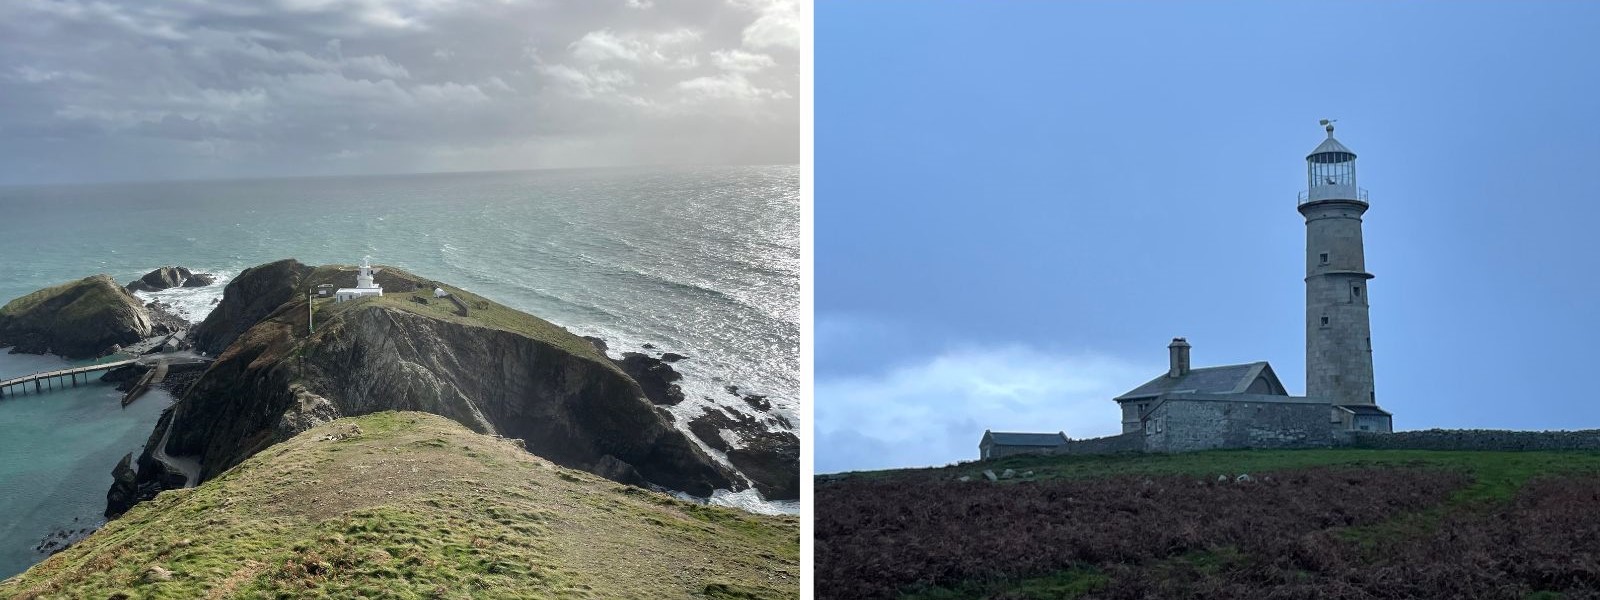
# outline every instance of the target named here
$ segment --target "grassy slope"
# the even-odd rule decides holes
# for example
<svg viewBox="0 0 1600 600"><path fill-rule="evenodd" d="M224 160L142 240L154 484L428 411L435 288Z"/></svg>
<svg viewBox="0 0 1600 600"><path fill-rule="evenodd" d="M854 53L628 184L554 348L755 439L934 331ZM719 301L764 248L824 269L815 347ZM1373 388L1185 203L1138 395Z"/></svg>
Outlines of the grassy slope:
<svg viewBox="0 0 1600 600"><path fill-rule="evenodd" d="M387 412L331 422L270 448L198 488L163 492L73 547L0 584L0 597L55 598L387 597L392 598L798 598L798 526L795 518L761 516L689 503L553 465L502 439L474 434L445 418L413 412Z"/></svg>
<svg viewBox="0 0 1600 600"><path fill-rule="evenodd" d="M118 284L107 275L95 275L79 280L39 290L12 300L0 308L0 316L17 316L25 314L50 299L59 296L71 297L72 301L62 307L51 317L54 323L69 324L86 318L107 307L137 302L126 297L120 292Z"/></svg>
<svg viewBox="0 0 1600 600"><path fill-rule="evenodd" d="M607 360L586 340L557 325L447 284L433 282L398 269L385 266L377 279L381 282L391 277L428 285L413 292L386 289L384 297L363 299L347 303L336 303L331 300L317 300L316 305L317 321L321 322L343 311L369 303L376 303L430 317L470 326L486 327L522 334L555 346L571 354L594 361L614 370L615 366ZM308 290L323 282L345 287L353 284L355 267L324 266L317 268L304 285ZM468 317L457 316L455 306L448 299L433 298L432 285L438 285L467 303L470 308ZM424 304L413 301L411 297L421 297L429 302Z"/></svg>
<svg viewBox="0 0 1600 600"><path fill-rule="evenodd" d="M1468 472L1475 482L1455 494L1444 506L1402 516L1388 523L1342 531L1351 539L1368 542L1383 536L1423 535L1450 511L1488 511L1510 500L1524 483L1537 476L1600 472L1600 452L1500 452L1341 449L1306 450L1234 450L1173 454L1132 454L1089 456L1012 456L994 460L963 463L946 467L843 473L832 477L902 477L947 479L968 476L981 481L985 469L998 474L1009 468L1021 473L1031 471L1033 476L999 481L1003 486L1031 479L1090 478L1134 474L1178 474L1211 477L1330 465L1371 466L1427 466ZM1074 598L1105 586L1109 581L1094 569L1081 568L1042 577L1017 580L972 582L954 589L937 587L907 591L902 600L951 600L959 598L978 598L1004 592L1008 598ZM1242 560L1239 556L1196 554L1177 559L1200 565Z"/></svg>

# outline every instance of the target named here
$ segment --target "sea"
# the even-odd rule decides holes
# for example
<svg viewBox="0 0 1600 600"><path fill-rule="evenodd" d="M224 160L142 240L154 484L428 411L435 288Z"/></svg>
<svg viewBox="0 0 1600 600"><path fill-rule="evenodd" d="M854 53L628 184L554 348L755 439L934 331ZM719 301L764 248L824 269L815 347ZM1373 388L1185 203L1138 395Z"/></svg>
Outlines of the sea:
<svg viewBox="0 0 1600 600"><path fill-rule="evenodd" d="M364 258L449 283L607 342L614 358L624 351L673 352L690 357L677 363L687 401L673 409L680 423L709 407L752 411L726 388L768 396L774 412L799 427L800 211L797 165L602 169L0 187L0 303L41 288L104 272L125 283L166 264L219 276L216 285L140 294L169 303L195 323L204 318L228 281L247 267L289 257L310 264L357 264ZM171 396L155 389L124 410L112 385L97 382L48 393L0 398L0 579L19 573L46 555L36 549L47 536L100 526L113 467L124 454L139 452ZM737 493L720 491L708 501L764 513L798 514L798 503L767 501L752 489ZM0 348L0 379L68 365L59 357L4 353Z"/></svg>

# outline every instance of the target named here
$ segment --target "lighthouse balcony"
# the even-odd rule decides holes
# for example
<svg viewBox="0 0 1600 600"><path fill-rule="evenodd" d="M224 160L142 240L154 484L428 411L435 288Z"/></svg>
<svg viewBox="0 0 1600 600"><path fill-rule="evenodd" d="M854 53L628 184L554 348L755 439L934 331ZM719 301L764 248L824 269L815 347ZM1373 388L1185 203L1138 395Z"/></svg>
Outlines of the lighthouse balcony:
<svg viewBox="0 0 1600 600"><path fill-rule="evenodd" d="M1353 185L1322 185L1298 193L1298 204L1303 205L1308 203L1329 200L1355 200L1365 203L1369 200L1367 190Z"/></svg>

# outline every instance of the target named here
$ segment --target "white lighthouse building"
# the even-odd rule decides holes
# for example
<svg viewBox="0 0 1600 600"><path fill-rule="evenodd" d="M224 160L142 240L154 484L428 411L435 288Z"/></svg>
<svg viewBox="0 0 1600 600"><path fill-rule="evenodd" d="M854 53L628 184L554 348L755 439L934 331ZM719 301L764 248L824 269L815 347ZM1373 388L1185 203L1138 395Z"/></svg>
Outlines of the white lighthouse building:
<svg viewBox="0 0 1600 600"><path fill-rule="evenodd" d="M382 287L374 282L374 274L381 270L370 265L370 256L366 256L359 267L355 287L338 289L335 294L336 302L342 302L370 296L383 296Z"/></svg>

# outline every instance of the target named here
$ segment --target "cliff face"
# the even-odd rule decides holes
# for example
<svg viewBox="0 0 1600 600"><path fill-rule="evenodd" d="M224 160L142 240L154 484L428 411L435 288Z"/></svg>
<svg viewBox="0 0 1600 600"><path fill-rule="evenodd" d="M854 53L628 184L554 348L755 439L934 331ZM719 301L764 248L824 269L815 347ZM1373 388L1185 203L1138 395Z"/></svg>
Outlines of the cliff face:
<svg viewBox="0 0 1600 600"><path fill-rule="evenodd" d="M222 352L242 333L292 298L305 293L302 284L304 279L313 269L293 259L286 259L246 269L227 285L224 291L224 299L192 333L191 338L197 350L214 355Z"/></svg>
<svg viewBox="0 0 1600 600"><path fill-rule="evenodd" d="M276 263L277 269L247 271L227 287L224 300L205 326L208 333L239 329L249 314L260 311L262 300L252 290L287 290L287 300L237 335L151 438L168 437L167 454L197 457L203 465L202 478L208 480L266 447L331 418L392 410L419 410L448 417L478 432L521 438L530 452L566 466L583 469L629 483L651 483L699 495L732 485L728 474L667 422L667 415L647 402L639 385L594 351L587 342L548 323L453 289L473 309L469 317L456 316L454 305L429 301L430 293L401 291L434 287L393 269L380 274L388 296L340 304L318 301L315 334L308 334L306 299L294 290L350 275L345 270ZM150 463L148 450L140 466Z"/></svg>
<svg viewBox="0 0 1600 600"><path fill-rule="evenodd" d="M13 300L0 309L0 346L14 345L16 352L43 354L51 353L74 359L96 357L114 345L124 345L139 341L152 334L152 321L140 301L107 275L96 275L77 281L41 290Z"/></svg>

